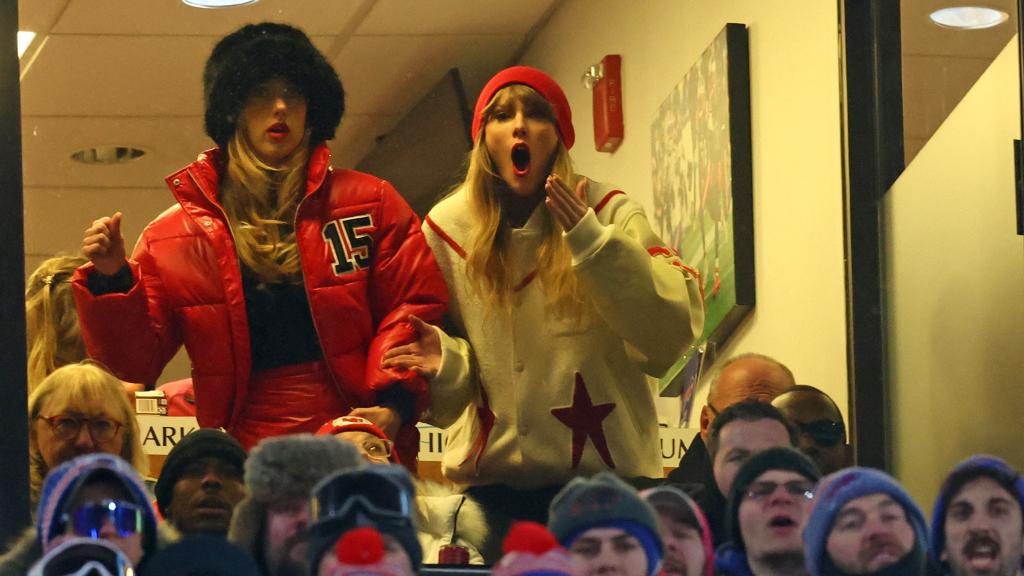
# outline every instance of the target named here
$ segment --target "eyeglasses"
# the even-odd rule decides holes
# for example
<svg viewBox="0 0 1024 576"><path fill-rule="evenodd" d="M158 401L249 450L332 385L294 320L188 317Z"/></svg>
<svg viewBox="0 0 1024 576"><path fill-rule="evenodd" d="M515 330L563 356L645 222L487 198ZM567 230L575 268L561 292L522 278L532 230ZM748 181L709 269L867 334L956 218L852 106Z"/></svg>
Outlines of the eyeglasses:
<svg viewBox="0 0 1024 576"><path fill-rule="evenodd" d="M781 486L790 496L812 500L814 497L814 485L806 481L794 480L783 483L779 483L771 481L761 481L753 482L749 487L746 493L746 498L756 501L764 500L771 496Z"/></svg>
<svg viewBox="0 0 1024 576"><path fill-rule="evenodd" d="M388 462L392 454L393 444L390 440L375 438L364 440L361 446L366 456L374 461L383 462Z"/></svg>
<svg viewBox="0 0 1024 576"><path fill-rule="evenodd" d="M58 437L65 440L73 439L80 434L83 424L87 424L90 435L94 442L106 442L114 438L123 424L115 420L106 417L90 418L66 415L57 415L49 417L40 416L39 418L47 422Z"/></svg>
<svg viewBox="0 0 1024 576"><path fill-rule="evenodd" d="M100 538L100 532L108 521L116 531L120 538L143 532L143 516L142 509L136 505L131 503L117 500L104 500L100 502L86 504L69 513L64 514L63 518L65 533L92 538Z"/></svg>
<svg viewBox="0 0 1024 576"><path fill-rule="evenodd" d="M845 432L844 425L840 422L823 419L805 423L796 423L801 433L806 434L818 444L824 447L833 447L841 441Z"/></svg>
<svg viewBox="0 0 1024 576"><path fill-rule="evenodd" d="M311 522L315 524L330 519L353 517L359 510L371 517L374 523L401 526L411 523L412 493L393 478L375 471L383 466L372 466L369 470L351 471L338 475L318 488L311 498Z"/></svg>

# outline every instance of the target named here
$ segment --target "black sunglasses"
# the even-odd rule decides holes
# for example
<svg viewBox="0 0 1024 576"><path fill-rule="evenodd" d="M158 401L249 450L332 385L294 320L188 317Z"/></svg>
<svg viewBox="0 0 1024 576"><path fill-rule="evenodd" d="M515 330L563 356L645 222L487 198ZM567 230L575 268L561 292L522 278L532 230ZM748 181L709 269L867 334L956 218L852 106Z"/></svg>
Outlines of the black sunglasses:
<svg viewBox="0 0 1024 576"><path fill-rule="evenodd" d="M795 423L799 429L801 433L806 434L812 438L815 442L825 447L832 447L839 443L843 438L845 433L844 427L841 422L822 419L806 423Z"/></svg>

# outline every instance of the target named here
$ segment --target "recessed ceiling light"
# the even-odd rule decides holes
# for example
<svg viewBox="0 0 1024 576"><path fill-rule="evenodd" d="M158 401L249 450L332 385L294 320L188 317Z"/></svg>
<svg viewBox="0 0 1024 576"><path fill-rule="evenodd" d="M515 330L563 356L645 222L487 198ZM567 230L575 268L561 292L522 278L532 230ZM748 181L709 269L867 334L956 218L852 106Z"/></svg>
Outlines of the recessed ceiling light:
<svg viewBox="0 0 1024 576"><path fill-rule="evenodd" d="M19 59L25 52L36 35L36 32L26 31L18 31L17 35L18 55Z"/></svg>
<svg viewBox="0 0 1024 576"><path fill-rule="evenodd" d="M1006 12L990 8L974 6L962 6L939 9L930 14L930 19L940 26L948 28L968 30L984 29L996 26L1006 21L1009 17Z"/></svg>
<svg viewBox="0 0 1024 576"><path fill-rule="evenodd" d="M189 6L200 8L212 9L238 7L256 3L260 0L182 0L183 3Z"/></svg>
<svg viewBox="0 0 1024 576"><path fill-rule="evenodd" d="M88 148L74 152L71 156L72 160L86 164L95 165L108 165L125 163L141 158L146 152L141 149L129 146L96 146L98 147Z"/></svg>

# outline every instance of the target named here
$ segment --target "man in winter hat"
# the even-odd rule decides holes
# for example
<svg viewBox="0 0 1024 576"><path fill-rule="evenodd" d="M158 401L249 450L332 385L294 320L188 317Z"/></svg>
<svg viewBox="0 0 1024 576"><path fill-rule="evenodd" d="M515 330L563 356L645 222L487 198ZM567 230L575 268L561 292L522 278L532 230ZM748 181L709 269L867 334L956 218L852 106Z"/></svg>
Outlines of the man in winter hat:
<svg viewBox="0 0 1024 576"><path fill-rule="evenodd" d="M866 468L847 468L824 478L817 489L815 503L803 534L807 567L811 576L841 576L851 574L878 576L921 576L926 574L927 531L921 511L897 481L883 472Z"/></svg>
<svg viewBox="0 0 1024 576"><path fill-rule="evenodd" d="M931 528L930 551L931 557L942 565L944 572L957 576L1014 576L1020 574L1024 560L1024 526L1021 519L1024 508L1024 478L1004 460L990 455L975 455L957 465L943 483L933 511Z"/></svg>
<svg viewBox="0 0 1024 576"><path fill-rule="evenodd" d="M237 506L227 538L252 555L266 576L300 576L305 574L309 516L308 502L311 489L323 478L339 470L361 467L365 464L355 448L330 437L317 437L306 434L277 437L264 440L254 448L245 464L245 482L249 494Z"/></svg>
<svg viewBox="0 0 1024 576"><path fill-rule="evenodd" d="M728 542L719 548L715 565L722 574L732 576L794 576L806 574L800 535L811 509L815 486L820 474L815 464L798 450L788 447L778 447L762 451L752 457L740 468L731 485L726 511L726 523Z"/></svg>

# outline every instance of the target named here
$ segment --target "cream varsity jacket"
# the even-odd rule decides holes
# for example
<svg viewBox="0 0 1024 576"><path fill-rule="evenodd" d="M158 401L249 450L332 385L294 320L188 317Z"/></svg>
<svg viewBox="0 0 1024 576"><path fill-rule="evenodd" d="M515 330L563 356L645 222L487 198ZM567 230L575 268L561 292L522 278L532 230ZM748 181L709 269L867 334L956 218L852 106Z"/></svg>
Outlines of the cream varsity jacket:
<svg viewBox="0 0 1024 576"><path fill-rule="evenodd" d="M441 333L442 365L432 384L426 420L448 431L442 469L447 478L460 485L507 484L521 489L565 482L576 476L610 470L624 477L662 475L653 392L644 374L659 378L679 358L703 328L703 308L698 279L653 232L641 207L623 192L590 181L587 215L564 236L572 252L574 269L590 303L581 318L562 318L546 309L544 287L535 273L545 207L541 202L524 227L511 232L510 265L519 281L511 312L487 306L467 280L464 254L471 230L468 196L462 188L436 205L422 224L424 233L449 286L452 334Z"/></svg>

